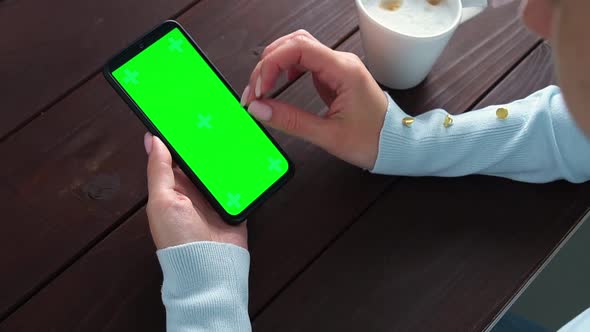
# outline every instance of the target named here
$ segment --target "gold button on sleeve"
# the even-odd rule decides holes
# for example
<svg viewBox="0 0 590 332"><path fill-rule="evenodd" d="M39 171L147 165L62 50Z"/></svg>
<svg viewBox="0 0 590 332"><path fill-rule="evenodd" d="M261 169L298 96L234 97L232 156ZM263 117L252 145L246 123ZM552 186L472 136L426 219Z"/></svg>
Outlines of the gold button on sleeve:
<svg viewBox="0 0 590 332"><path fill-rule="evenodd" d="M454 122L453 118L449 115L446 115L445 119L443 124L445 128L448 128L452 126Z"/></svg>
<svg viewBox="0 0 590 332"><path fill-rule="evenodd" d="M509 113L508 109L504 108L498 108L496 112L496 115L498 119L504 120L508 118L509 114Z"/></svg>
<svg viewBox="0 0 590 332"><path fill-rule="evenodd" d="M404 119L403 117L402 124L407 127L411 127L411 126L415 121L415 119L410 117L405 117Z"/></svg>

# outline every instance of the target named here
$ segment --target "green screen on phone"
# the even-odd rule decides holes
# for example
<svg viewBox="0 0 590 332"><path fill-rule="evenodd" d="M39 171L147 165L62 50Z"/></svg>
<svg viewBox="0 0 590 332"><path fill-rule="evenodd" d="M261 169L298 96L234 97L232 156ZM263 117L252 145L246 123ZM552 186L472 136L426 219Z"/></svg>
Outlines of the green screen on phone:
<svg viewBox="0 0 590 332"><path fill-rule="evenodd" d="M233 94L178 28L174 28L147 48L113 71L112 75L198 178L227 213L234 216L238 215L288 172L289 162L240 104Z"/></svg>

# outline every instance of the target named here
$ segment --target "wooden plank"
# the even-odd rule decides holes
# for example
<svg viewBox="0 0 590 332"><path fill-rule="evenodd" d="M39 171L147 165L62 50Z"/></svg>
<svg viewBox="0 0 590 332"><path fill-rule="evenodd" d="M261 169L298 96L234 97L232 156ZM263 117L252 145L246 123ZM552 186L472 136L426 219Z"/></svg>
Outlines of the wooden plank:
<svg viewBox="0 0 590 332"><path fill-rule="evenodd" d="M484 177L469 177L458 179L417 178L404 180L377 202L362 218L304 273L281 294L254 322L254 331L480 331L541 262L589 206L590 185L577 186L560 182L542 186L525 184Z"/></svg>
<svg viewBox="0 0 590 332"><path fill-rule="evenodd" d="M144 208L81 259L47 288L43 289L32 301L0 325L0 331L161 331L165 331L165 316L160 297L161 273L149 232Z"/></svg>
<svg viewBox="0 0 590 332"><path fill-rule="evenodd" d="M525 184L489 177L469 177L458 179L443 179L425 178L405 179L386 194L264 311L255 322L255 331L320 331L327 330L350 331L368 330L375 331L479 331L486 326L590 206L590 184L574 185L561 182L544 185ZM504 81L483 100L479 106L501 103L524 97L554 81L549 47L543 43Z"/></svg>
<svg viewBox="0 0 590 332"><path fill-rule="evenodd" d="M0 74L3 83L0 90L0 98L2 102L2 121L0 121L0 139L14 129L24 124L51 103L56 101L90 76L98 71L107 58L149 29L164 20L175 16L184 9L194 4L197 0L179 0L163 1L151 0L115 1L97 1L90 4L84 1L68 0L52 1L0 1Z"/></svg>
<svg viewBox="0 0 590 332"><path fill-rule="evenodd" d="M396 179L392 177L373 176L333 158L317 148L284 135L277 135L279 141L297 162L297 175L287 188L278 193L271 204L264 206L250 225L252 262L251 279L251 312L256 313L283 287L287 284L345 228ZM457 113L466 111L474 102L517 62L537 41L521 24L514 15L515 6L489 11L463 26L454 37L427 81L420 87L408 92L393 92L395 98L411 112L422 112L434 107L444 107ZM300 81L279 98L286 98L313 112L324 112L321 102L317 99L310 82ZM359 34L355 34L341 49L363 55ZM458 76L472 83L470 91L459 81ZM297 207L293 208L293 202L297 202ZM504 27L498 32L498 26Z"/></svg>
<svg viewBox="0 0 590 332"><path fill-rule="evenodd" d="M434 71L421 86L409 91L391 91L392 95L403 110L412 115L416 115L435 108L443 107L452 114L457 114L466 111L465 105L457 100L468 99L474 101L485 93L501 78L497 73L506 73L510 67L518 63L526 54L522 50L531 50L540 40L527 31L516 15L515 5L498 11L498 15L506 15L509 23L501 26L496 19L477 18L473 21L468 21L453 38L454 44L447 48L439 61L444 63L445 70L440 72ZM440 80L445 80L444 89L438 89ZM481 51L490 52L482 58ZM465 75L474 71L476 75ZM466 45L479 45L470 48Z"/></svg>
<svg viewBox="0 0 590 332"><path fill-rule="evenodd" d="M255 314L314 258L373 201L392 183L393 178L371 175L337 160L314 147L295 139L277 134L281 143L296 162L297 174L290 184L280 192L250 219L250 247L252 254L251 293L251 312ZM452 63L459 55L469 53L482 68L477 70L472 67L462 73L467 79L478 75L478 71L497 65L494 60L498 53L489 53L489 48L499 43L507 47L502 48L505 61L493 77L500 78L537 40L525 31L515 19L506 15L515 9L505 8L498 11L490 11L478 18L482 25L497 29L488 22L504 23L505 33L520 32L512 39L520 44L521 48L512 48L510 40L495 37L487 40L488 46L476 38L465 37L470 33L475 33L483 39L489 37L489 32L478 30L478 21L473 21L463 28L433 72L439 78L431 80L422 88L430 92L451 89L447 84L453 82L449 68L456 68ZM51 283L43 292L33 298L7 320L6 326L34 328L39 320L46 326L59 327L70 306L85 306L84 298L72 297L60 305L60 312L55 311L52 316L33 321L24 317L37 317L40 310L61 292ZM313 92L309 77L305 77L283 93L279 98L300 105L313 112L321 112L323 107L320 100ZM117 265L143 260L137 254L120 251L121 263L106 264L84 258L76 263L97 269L96 264L105 275L117 270ZM474 93L463 99L456 98L447 102L449 106L466 109L480 96ZM67 278L69 284L77 284L73 280L89 280L76 269L69 269L56 280ZM360 37L356 34L339 49L361 53ZM102 297L112 285L97 281L92 284L95 296ZM128 157L125 161L136 171L144 167L143 161ZM97 317L107 317L112 314L112 308L104 306L94 310ZM486 91L486 80L472 86L476 91ZM152 310L160 310L160 302L154 302L144 316L149 316ZM109 237L105 242L105 247L121 246ZM137 272L137 278L159 278L159 276ZM85 285L72 286L71 292L75 293L77 288ZM464 38L470 38L471 44L461 42ZM158 290L145 288L145 292L158 292ZM128 302L130 309L134 306L133 302ZM309 189L312 181L314 189ZM528 36L523 42L522 36ZM473 48L479 49L472 53Z"/></svg>
<svg viewBox="0 0 590 332"><path fill-rule="evenodd" d="M206 54L215 61L215 65L222 69L224 75L237 90L241 93L247 82L251 71L258 61L264 48L279 37L301 29L306 29L322 42L332 47L340 44L357 26L357 20L354 1L345 2L334 0L316 1L306 0L302 1L236 0L226 0L224 1L207 1L196 6L196 10L188 11L180 20L193 35L198 44L205 47Z"/></svg>
<svg viewBox="0 0 590 332"><path fill-rule="evenodd" d="M0 241L5 244L0 257L6 269L12 269L19 274L0 274L0 318L13 306L32 294L57 271L62 268L93 240L100 238L146 198L145 173L145 159L141 141L145 130L100 74L0 145L0 152L12 157L0 166L0 183L12 190L0 191L0 201L20 200L29 209L14 209L0 204L0 212L4 219L15 221L0 232ZM328 15L339 0L326 1L316 6L312 0L294 2L285 0L271 2L261 0L251 1L206 1L198 4L179 19L194 36L233 85L242 89L258 57L254 55L263 45L289 31L305 27L329 45L334 45L356 28L354 3L342 6L338 15ZM259 23L259 15L265 18L266 24ZM10 257L18 249L19 257ZM23 249L23 240L28 245Z"/></svg>
<svg viewBox="0 0 590 332"><path fill-rule="evenodd" d="M502 87L492 90L478 105L478 107L485 107L499 103L503 103L524 98L533 93L549 85L557 84L557 79L553 68L552 53L551 47L545 41L530 54L517 70L512 73L502 83Z"/></svg>

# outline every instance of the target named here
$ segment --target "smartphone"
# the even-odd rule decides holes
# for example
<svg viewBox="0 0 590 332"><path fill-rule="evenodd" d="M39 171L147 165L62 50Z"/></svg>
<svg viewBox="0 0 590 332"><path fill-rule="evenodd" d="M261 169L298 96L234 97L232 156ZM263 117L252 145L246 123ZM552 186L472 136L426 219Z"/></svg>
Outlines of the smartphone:
<svg viewBox="0 0 590 332"><path fill-rule="evenodd" d="M240 104L238 95L184 29L176 21L166 21L110 60L104 67L103 72L106 79L131 108L152 134L158 136L167 146L177 164L191 180L204 194L223 219L230 224L238 224L275 192L293 175L293 165L285 153L263 127Z"/></svg>

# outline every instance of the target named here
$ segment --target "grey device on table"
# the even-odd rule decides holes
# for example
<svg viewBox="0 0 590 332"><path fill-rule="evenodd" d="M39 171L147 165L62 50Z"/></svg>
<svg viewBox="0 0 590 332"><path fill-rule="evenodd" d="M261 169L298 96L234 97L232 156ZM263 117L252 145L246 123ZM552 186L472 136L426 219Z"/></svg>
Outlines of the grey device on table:
<svg viewBox="0 0 590 332"><path fill-rule="evenodd" d="M587 254L590 250L590 210L582 219L566 236L520 290L498 315L484 332L514 332L518 331L529 332L556 331L590 307L590 259Z"/></svg>

